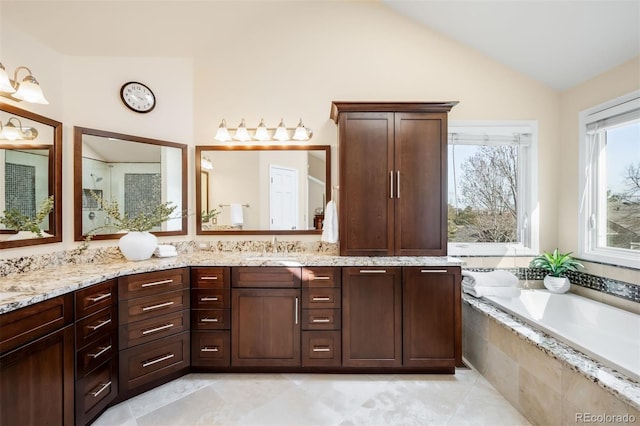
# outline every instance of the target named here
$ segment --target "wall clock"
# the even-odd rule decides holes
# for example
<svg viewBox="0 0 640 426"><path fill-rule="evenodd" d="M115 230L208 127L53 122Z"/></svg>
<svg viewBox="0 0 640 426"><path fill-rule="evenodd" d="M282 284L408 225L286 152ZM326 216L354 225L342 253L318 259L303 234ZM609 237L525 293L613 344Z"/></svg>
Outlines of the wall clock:
<svg viewBox="0 0 640 426"><path fill-rule="evenodd" d="M128 82L123 84L120 91L120 95L121 99L126 106L134 112L143 113L147 113L153 110L156 104L156 99L154 93L148 86L138 82Z"/></svg>

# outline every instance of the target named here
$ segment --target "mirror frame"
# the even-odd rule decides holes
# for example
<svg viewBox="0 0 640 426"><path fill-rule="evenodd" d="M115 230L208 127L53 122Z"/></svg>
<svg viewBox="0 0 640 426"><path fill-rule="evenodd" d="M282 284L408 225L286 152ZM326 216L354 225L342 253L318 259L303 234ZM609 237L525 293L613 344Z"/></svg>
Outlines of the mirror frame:
<svg viewBox="0 0 640 426"><path fill-rule="evenodd" d="M330 145L248 145L241 146L231 145L196 145L195 154L195 176L196 212L202 212L201 197L201 190L202 186L201 177L201 157L203 152L210 151L325 151L326 165L325 199L327 204L331 199L331 149ZM322 230L311 229L303 230L236 230L202 230L202 222L200 214L196 214L196 235L284 235L321 234Z"/></svg>
<svg viewBox="0 0 640 426"><path fill-rule="evenodd" d="M74 237L75 241L82 241L85 237L82 231L82 153L83 135L89 135L155 145L169 147L177 148L181 150L182 163L182 211L187 211L188 194L187 179L188 174L187 169L187 145L178 143L112 132L76 126L74 126ZM188 223L187 214L183 214L182 219L182 229L174 231L155 231L151 233L158 236L186 235L188 230ZM120 239L123 235L122 233L112 233L110 234L98 234L92 237L93 240Z"/></svg>
<svg viewBox="0 0 640 426"><path fill-rule="evenodd" d="M0 110L11 114L47 125L53 127L53 145L20 143L15 143L1 144L0 148L14 147L18 146L27 149L49 149L50 153L48 163L49 171L49 195L53 195L54 199L54 206L49 216L49 228L47 231L53 235L50 237L46 237L9 241L0 241L0 249L12 248L43 244L62 242L62 206L63 202L62 198L62 123L58 121L40 115L5 103L0 102Z"/></svg>

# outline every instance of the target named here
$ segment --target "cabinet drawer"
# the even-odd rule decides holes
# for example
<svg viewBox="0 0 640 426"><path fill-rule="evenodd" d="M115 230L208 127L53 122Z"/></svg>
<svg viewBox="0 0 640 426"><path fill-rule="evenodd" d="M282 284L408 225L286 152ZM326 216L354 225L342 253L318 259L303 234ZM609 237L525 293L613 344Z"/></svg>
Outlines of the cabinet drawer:
<svg viewBox="0 0 640 426"><path fill-rule="evenodd" d="M230 308L230 288L226 288L222 289L207 289L191 290L191 307L194 309L226 309Z"/></svg>
<svg viewBox="0 0 640 426"><path fill-rule="evenodd" d="M123 300L157 294L164 292L177 290L189 287L189 281L188 268L175 269L131 275L119 278L119 287L118 294L119 300Z"/></svg>
<svg viewBox="0 0 640 426"><path fill-rule="evenodd" d="M73 293L67 294L7 313L0 315L0 353L6 352L30 341L34 340L73 322L74 315L73 310Z"/></svg>
<svg viewBox="0 0 640 426"><path fill-rule="evenodd" d="M184 332L172 336L120 351L119 358L120 392L125 392L164 377L172 373L190 367L190 357L189 332Z"/></svg>
<svg viewBox="0 0 640 426"><path fill-rule="evenodd" d="M192 331L191 342L192 366L196 367L201 366L212 366L225 367L230 366L230 331Z"/></svg>
<svg viewBox="0 0 640 426"><path fill-rule="evenodd" d="M112 333L93 342L77 352L77 377L80 378L90 371L94 369L99 365L114 356L117 351L116 334Z"/></svg>
<svg viewBox="0 0 640 426"><path fill-rule="evenodd" d="M182 332L189 329L189 310L184 310L124 325L119 327L119 345L120 349L124 349L177 333Z"/></svg>
<svg viewBox="0 0 640 426"><path fill-rule="evenodd" d="M101 410L111 401L117 396L118 388L118 380L116 359L112 359L76 382L76 424L86 424Z"/></svg>
<svg viewBox="0 0 640 426"><path fill-rule="evenodd" d="M301 277L301 268L273 267L234 267L232 270L232 287L267 288L296 288L300 287Z"/></svg>
<svg viewBox="0 0 640 426"><path fill-rule="evenodd" d="M111 334L117 330L117 307L114 303L110 308L104 309L90 316L86 317L81 320L76 322L75 326L76 334L76 347L78 350L97 338Z"/></svg>
<svg viewBox="0 0 640 426"><path fill-rule="evenodd" d="M303 287L340 287L341 283L341 279L340 268L336 267L309 267L303 268L302 283Z"/></svg>
<svg viewBox="0 0 640 426"><path fill-rule="evenodd" d="M103 283L80 290L75 292L75 314L76 320L83 318L111 305L117 300L117 280L110 280Z"/></svg>
<svg viewBox="0 0 640 426"><path fill-rule="evenodd" d="M182 290L145 297L120 302L119 319L120 326L136 321L144 320L164 314L189 309L190 305L189 296L189 290Z"/></svg>
<svg viewBox="0 0 640 426"><path fill-rule="evenodd" d="M302 328L305 330L339 330L341 325L341 310L337 309L306 309L302 311Z"/></svg>
<svg viewBox="0 0 640 426"><path fill-rule="evenodd" d="M341 366L341 335L340 331L302 331L302 366Z"/></svg>
<svg viewBox="0 0 640 426"><path fill-rule="evenodd" d="M209 309L207 310L191 310L192 320L192 327L195 329L200 329L202 330L207 329L211 330L228 329L230 328L230 311L227 309L216 309L218 310Z"/></svg>
<svg viewBox="0 0 640 426"><path fill-rule="evenodd" d="M339 288L313 287L302 288L302 308L323 308L328 309L341 307L341 289Z"/></svg>
<svg viewBox="0 0 640 426"><path fill-rule="evenodd" d="M230 268L226 267L195 267L191 269L191 284L193 288L229 288L230 284Z"/></svg>

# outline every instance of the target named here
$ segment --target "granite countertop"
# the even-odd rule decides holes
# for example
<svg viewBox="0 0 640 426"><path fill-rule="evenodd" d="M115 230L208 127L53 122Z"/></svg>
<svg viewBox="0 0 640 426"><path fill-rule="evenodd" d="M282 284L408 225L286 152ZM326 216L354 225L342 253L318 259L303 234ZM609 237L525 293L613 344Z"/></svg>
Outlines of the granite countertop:
<svg viewBox="0 0 640 426"><path fill-rule="evenodd" d="M271 253L267 254L246 252L234 253L203 251L197 251L187 254L181 254L176 257L162 258L153 257L148 260L135 262L118 259L97 263L69 264L54 266L29 272L13 274L0 278L0 314L4 313L108 280L122 276L159 270L191 266L286 266L290 267L313 266L360 266L365 267L390 266L460 266L465 263L460 259L451 257L351 257L321 254L295 253Z"/></svg>

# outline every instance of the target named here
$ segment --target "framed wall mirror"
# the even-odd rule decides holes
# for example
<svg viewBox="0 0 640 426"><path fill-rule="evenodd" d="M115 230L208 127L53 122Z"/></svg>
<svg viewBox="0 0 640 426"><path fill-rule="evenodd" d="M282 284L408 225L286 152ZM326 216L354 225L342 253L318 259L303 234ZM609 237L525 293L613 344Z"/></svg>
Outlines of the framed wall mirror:
<svg viewBox="0 0 640 426"><path fill-rule="evenodd" d="M8 211L14 217L24 217L32 220L36 218L42 207L50 196L53 200L53 207L37 226L42 231L40 235L19 229L21 225L9 225L0 223L0 249L11 248L58 242L62 241L62 123L17 107L0 102L0 120L4 129L0 136L0 209L0 216L4 217Z"/></svg>
<svg viewBox="0 0 640 426"><path fill-rule="evenodd" d="M153 206L167 202L177 206L173 213L176 217L165 222L161 226L151 230L156 236L183 235L187 233L187 214L180 214L187 210L187 145L142 137L74 126L74 236L76 241L83 240L88 233L102 227L92 239L112 239L119 238L123 235L112 229L105 229L110 220L100 207L96 197L102 197L104 200L117 203L121 213L131 215L147 206Z"/></svg>
<svg viewBox="0 0 640 426"><path fill-rule="evenodd" d="M325 207L331 196L331 160L330 145L282 145L278 146L196 146L196 213L196 233L202 235L229 234L321 234Z"/></svg>

